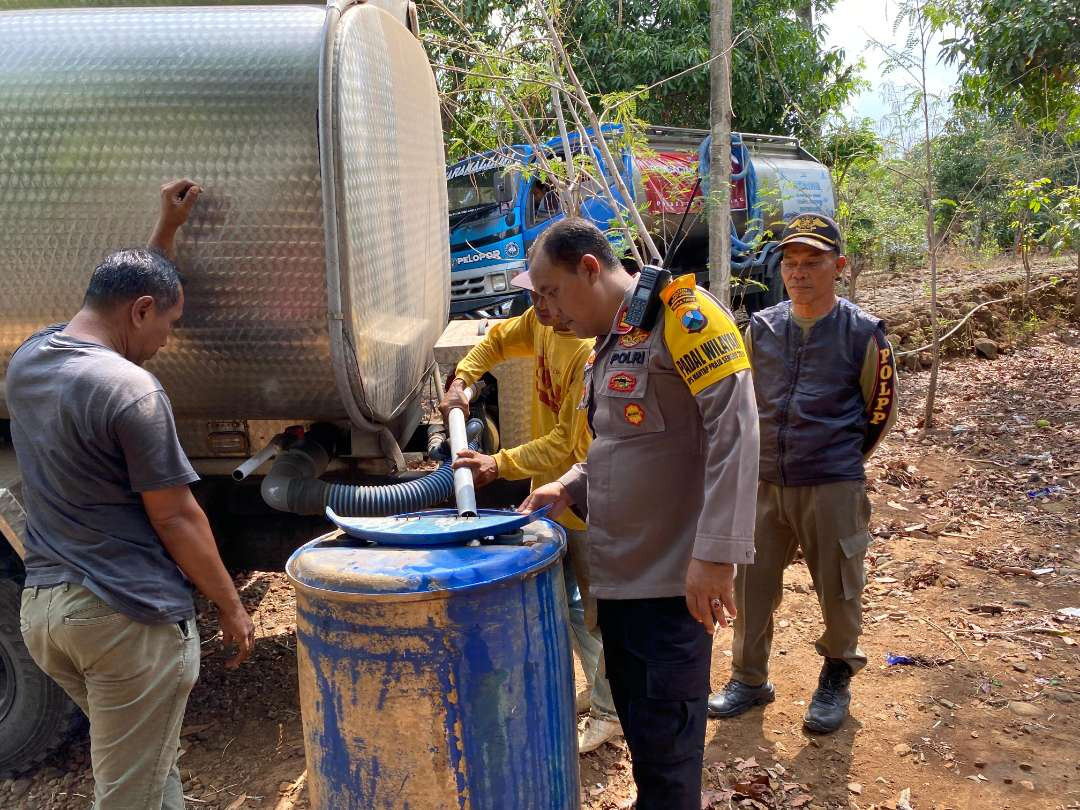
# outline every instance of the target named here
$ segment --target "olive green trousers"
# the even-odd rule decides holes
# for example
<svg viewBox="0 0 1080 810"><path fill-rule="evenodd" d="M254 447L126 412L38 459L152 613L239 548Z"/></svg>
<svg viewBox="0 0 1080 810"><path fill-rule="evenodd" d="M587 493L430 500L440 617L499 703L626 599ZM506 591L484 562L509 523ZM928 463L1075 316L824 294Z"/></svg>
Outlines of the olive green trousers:
<svg viewBox="0 0 1080 810"><path fill-rule="evenodd" d="M794 560L797 550L801 549L812 578L824 622L824 631L814 644L819 655L845 661L855 673L868 662L858 644L862 617L861 594L865 584L865 557L870 538L868 530L870 507L863 481L843 481L814 486L786 487L759 481L755 533L755 563L738 568L735 585L737 610L732 651L732 678L755 687L766 682L774 628L773 615L782 602L784 569Z"/></svg>
<svg viewBox="0 0 1080 810"><path fill-rule="evenodd" d="M95 782L95 810L185 810L177 762L179 737L188 697L199 675L200 643L194 620L157 625L142 624L129 618L80 585L64 584L50 587L27 587L22 594L21 629L28 649L38 666L64 689L90 720L91 758Z"/></svg>

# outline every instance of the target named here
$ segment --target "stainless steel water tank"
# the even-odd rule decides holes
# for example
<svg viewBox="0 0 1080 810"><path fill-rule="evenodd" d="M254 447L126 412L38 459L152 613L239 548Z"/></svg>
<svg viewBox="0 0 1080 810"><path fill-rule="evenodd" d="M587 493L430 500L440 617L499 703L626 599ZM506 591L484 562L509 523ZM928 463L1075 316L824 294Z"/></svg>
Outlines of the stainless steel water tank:
<svg viewBox="0 0 1080 810"><path fill-rule="evenodd" d="M189 176L206 189L179 241L179 263L185 277L186 311L173 341L147 366L162 380L180 419L369 419L385 423L404 411L430 368L432 347L445 324L449 296L447 211L441 126L436 87L427 57L403 16L384 10L411 4L386 2L319 6L250 6L39 9L0 12L0 372L14 348L37 327L65 320L78 309L91 271L108 251L144 242L156 218L158 186L172 177ZM0 385L0 419L7 416Z"/></svg>

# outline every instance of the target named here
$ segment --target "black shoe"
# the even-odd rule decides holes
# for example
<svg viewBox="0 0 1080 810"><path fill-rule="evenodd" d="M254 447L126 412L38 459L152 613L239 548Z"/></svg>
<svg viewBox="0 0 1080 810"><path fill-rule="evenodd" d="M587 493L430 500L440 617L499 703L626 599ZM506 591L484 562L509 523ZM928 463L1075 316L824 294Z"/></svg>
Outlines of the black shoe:
<svg viewBox="0 0 1080 810"><path fill-rule="evenodd" d="M756 706L771 703L775 698L775 691L773 685L767 682L760 686L754 687L733 679L729 681L722 691L710 696L708 703L708 714L714 717L729 718L737 716Z"/></svg>
<svg viewBox="0 0 1080 810"><path fill-rule="evenodd" d="M847 717L850 700L849 685L853 672L844 660L826 658L819 677L819 685L814 693L809 707L804 717L804 728L809 731L824 734L830 733L838 729Z"/></svg>

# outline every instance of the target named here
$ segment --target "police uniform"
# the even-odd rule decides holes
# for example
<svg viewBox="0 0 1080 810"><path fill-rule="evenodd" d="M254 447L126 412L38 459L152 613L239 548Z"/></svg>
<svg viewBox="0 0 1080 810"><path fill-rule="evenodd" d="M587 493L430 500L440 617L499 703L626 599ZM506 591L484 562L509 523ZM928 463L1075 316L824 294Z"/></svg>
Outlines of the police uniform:
<svg viewBox="0 0 1080 810"><path fill-rule="evenodd" d="M632 327L624 320L631 289L607 336L599 339L587 366L583 403L594 438L585 463L577 465L561 478L575 504L587 506L590 536L589 567L614 700L631 753L640 810L699 808L712 638L688 611L685 599L686 574L691 557L712 562L747 564L754 560L753 532L758 471L758 420L747 353L729 312L706 292L695 289L692 275L673 280L661 294L662 314L651 331Z"/></svg>

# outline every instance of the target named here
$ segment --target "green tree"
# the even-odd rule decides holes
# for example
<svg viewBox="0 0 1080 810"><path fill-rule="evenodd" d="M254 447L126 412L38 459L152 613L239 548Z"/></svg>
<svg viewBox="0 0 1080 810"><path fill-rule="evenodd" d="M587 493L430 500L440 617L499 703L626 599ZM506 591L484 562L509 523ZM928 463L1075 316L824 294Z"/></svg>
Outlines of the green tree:
<svg viewBox="0 0 1080 810"><path fill-rule="evenodd" d="M1005 109L1023 121L1049 131L1056 130L1075 140L1080 136L1080 9L1075 0L940 0L929 10L939 30L955 25L958 34L942 41L944 61L959 66L961 84L958 100L970 108Z"/></svg>
<svg viewBox="0 0 1080 810"><path fill-rule="evenodd" d="M622 104L634 102L637 117L656 125L707 127L709 120L709 0L564 0L556 5L557 23L580 80L604 121L623 116ZM538 134L553 135L556 129L549 88L539 84L550 71L550 51L543 17L547 4L468 0L457 5L441 0L418 0L423 36L434 66L443 100L444 123L449 156L456 157L490 148L498 132L504 136L521 125L506 119L507 82L535 84L536 94L528 116ZM807 27L806 0L734 0L733 106L735 130L790 134L813 140L823 119L843 106L856 86L855 67L845 64L843 51L824 47L822 26ZM830 9L836 0L814 0L813 9L819 16Z"/></svg>
<svg viewBox="0 0 1080 810"><path fill-rule="evenodd" d="M1052 212L1051 182L1049 178L1044 177L1035 180L1023 181L1014 181L1007 190L1008 210L1015 218L1011 224L1016 231L1018 244L1025 273L1023 303L1026 308L1030 288L1031 272L1031 254L1047 229L1045 221Z"/></svg>
<svg viewBox="0 0 1080 810"><path fill-rule="evenodd" d="M695 67L709 60L709 0L567 0L562 11L566 32L576 40L575 59L584 82L592 92L632 91L674 77L652 88L639 104L638 115L652 123L676 126L708 127L709 120L709 69ZM798 135L812 139L825 116L842 108L855 87L855 67L847 64L842 50L824 47L822 26L808 27L806 21L807 0L733 0L732 122L735 130ZM834 7L836 0L815 0L812 7L818 16Z"/></svg>
<svg viewBox="0 0 1080 810"><path fill-rule="evenodd" d="M1076 276L1074 298L1074 314L1080 315L1080 184L1056 188L1051 195L1052 202L1051 223L1046 236L1054 253L1070 250L1075 254L1076 264Z"/></svg>

